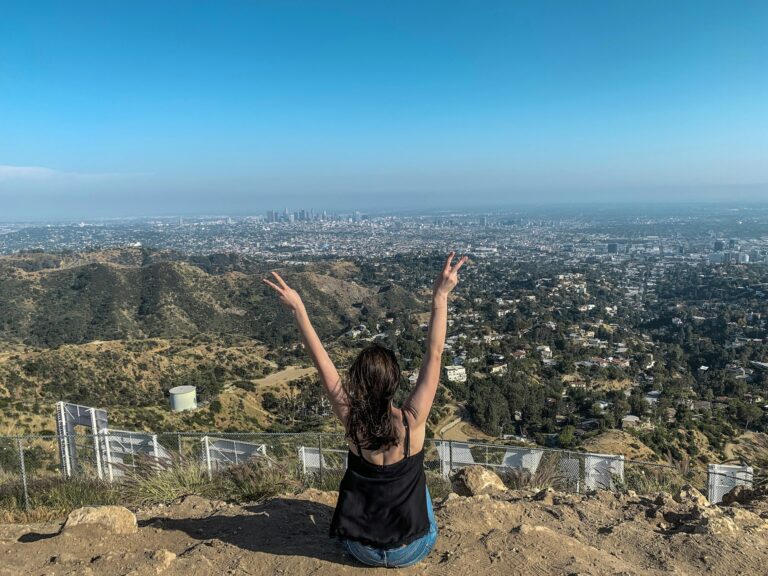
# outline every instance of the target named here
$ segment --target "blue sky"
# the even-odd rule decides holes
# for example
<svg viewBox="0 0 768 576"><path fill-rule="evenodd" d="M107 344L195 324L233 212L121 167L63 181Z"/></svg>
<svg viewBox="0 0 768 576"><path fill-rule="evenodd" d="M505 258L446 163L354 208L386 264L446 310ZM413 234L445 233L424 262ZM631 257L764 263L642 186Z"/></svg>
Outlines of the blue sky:
<svg viewBox="0 0 768 576"><path fill-rule="evenodd" d="M652 1L359 1L70 1L1 0L0 43L0 220L46 217L80 217L207 213L258 213L273 208L384 209L575 201L768 200L768 2Z"/></svg>

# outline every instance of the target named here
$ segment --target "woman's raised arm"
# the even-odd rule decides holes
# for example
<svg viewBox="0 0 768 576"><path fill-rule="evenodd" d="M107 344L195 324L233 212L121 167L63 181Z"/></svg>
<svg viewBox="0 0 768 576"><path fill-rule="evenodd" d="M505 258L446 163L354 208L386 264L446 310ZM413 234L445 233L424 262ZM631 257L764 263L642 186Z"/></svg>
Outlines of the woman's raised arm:
<svg viewBox="0 0 768 576"><path fill-rule="evenodd" d="M426 353L421 365L417 382L413 391L404 404L404 408L410 412L417 425L425 423L433 403L440 377L442 355L445 343L447 324L447 302L449 293L454 289L458 282L458 271L469 257L463 256L455 265L451 265L456 252L451 252L446 261L444 268L434 281L433 289L431 316L428 331Z"/></svg>
<svg viewBox="0 0 768 576"><path fill-rule="evenodd" d="M285 282L278 273L273 271L272 274L277 284L266 279L261 280L267 285L271 287L278 295L282 304L294 313L304 346L308 350L336 416L344 423L346 422L347 403L346 398L337 369L331 360L311 323L300 295Z"/></svg>

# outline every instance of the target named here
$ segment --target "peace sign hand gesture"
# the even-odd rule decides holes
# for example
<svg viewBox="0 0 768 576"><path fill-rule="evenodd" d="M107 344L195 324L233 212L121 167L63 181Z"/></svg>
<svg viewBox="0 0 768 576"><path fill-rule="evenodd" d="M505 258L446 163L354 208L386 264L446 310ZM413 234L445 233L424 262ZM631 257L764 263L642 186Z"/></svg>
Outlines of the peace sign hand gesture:
<svg viewBox="0 0 768 576"><path fill-rule="evenodd" d="M279 274L273 271L271 272L278 284L276 284L266 279L262 279L263 283L271 287L277 293L282 304L287 308L293 311L299 310L304 307L300 296L297 291L289 287Z"/></svg>
<svg viewBox="0 0 768 576"><path fill-rule="evenodd" d="M447 259L444 268L437 277L433 285L433 295L436 296L446 297L454 289L458 282L458 272L464 263L468 260L468 256L462 256L460 260L454 265L451 264L456 253L452 250Z"/></svg>

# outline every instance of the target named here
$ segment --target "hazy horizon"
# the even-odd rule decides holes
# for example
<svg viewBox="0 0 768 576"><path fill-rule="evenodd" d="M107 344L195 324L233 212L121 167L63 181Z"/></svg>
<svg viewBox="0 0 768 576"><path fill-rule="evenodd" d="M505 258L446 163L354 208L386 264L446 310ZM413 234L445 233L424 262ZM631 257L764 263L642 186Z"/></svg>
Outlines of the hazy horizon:
<svg viewBox="0 0 768 576"><path fill-rule="evenodd" d="M485 2L471 6L457 2L391 2L384 5L350 2L250 2L233 0L208 6L177 2L97 5L87 2L32 1L7 7L0 25L0 221L127 217L169 214L247 214L285 207L372 211L542 203L659 202L768 202L768 34L768 4L757 2L618 3L605 1Z"/></svg>
<svg viewBox="0 0 768 576"><path fill-rule="evenodd" d="M355 211L370 217L401 216L405 217L432 216L445 216L453 214L519 215L533 218L537 217L561 215L565 217L584 216L585 212L597 217L612 213L621 213L625 216L647 217L695 215L702 211L713 212L768 211L768 200L735 200L687 201L683 200L645 201L638 199L603 201L538 201L530 198L526 201L499 203L474 202L465 204L459 203L441 206L418 206L395 208L384 206L361 209L350 206L317 206L313 204L286 204L279 201L254 210L238 209L229 211L184 209L180 207L163 211L149 210L143 212L103 215L60 215L58 208L56 216L46 216L42 210L31 218L18 218L0 217L0 224L65 224L122 221L184 218L188 219L241 218L265 218L268 211L297 213L303 210L313 210L317 215L325 210L330 215L352 215Z"/></svg>

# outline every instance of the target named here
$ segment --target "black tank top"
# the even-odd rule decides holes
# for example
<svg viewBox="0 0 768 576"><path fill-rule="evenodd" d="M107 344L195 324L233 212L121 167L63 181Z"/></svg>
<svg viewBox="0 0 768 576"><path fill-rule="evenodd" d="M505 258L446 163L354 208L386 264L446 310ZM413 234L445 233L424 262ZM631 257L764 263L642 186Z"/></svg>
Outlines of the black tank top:
<svg viewBox="0 0 768 576"><path fill-rule="evenodd" d="M348 456L348 467L340 484L338 500L330 528L330 536L358 541L366 545L384 549L395 548L409 543L426 534L430 529L426 499L426 479L423 466L424 449L410 456L410 434L408 421L403 410L403 421L405 428L405 458L395 463L384 465L373 464L365 460L357 438L353 436L359 456L350 450Z"/></svg>

